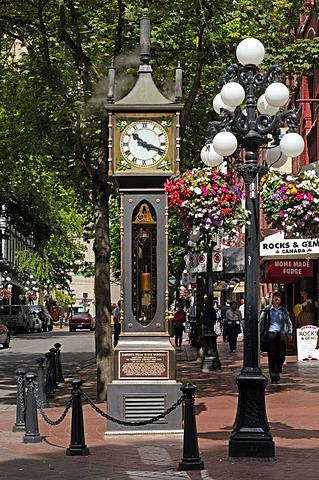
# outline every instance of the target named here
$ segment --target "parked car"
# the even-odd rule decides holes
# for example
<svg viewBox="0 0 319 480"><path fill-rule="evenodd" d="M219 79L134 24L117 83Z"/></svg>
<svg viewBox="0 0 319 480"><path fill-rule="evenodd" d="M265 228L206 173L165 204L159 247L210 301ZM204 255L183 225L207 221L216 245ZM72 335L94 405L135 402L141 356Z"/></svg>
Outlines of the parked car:
<svg viewBox="0 0 319 480"><path fill-rule="evenodd" d="M42 323L42 328L44 332L51 331L53 330L53 319L52 317L46 308L42 305L31 305L31 312L32 312L36 313L39 317Z"/></svg>
<svg viewBox="0 0 319 480"><path fill-rule="evenodd" d="M91 331L95 329L95 320L90 313L86 312L81 312L83 313L77 313L72 315L69 319L69 331L71 332L76 330L77 329L90 329Z"/></svg>
<svg viewBox="0 0 319 480"><path fill-rule="evenodd" d="M0 344L4 345L3 346L3 348L9 348L10 344L10 334L9 330L5 324L1 319L0 322Z"/></svg>
<svg viewBox="0 0 319 480"><path fill-rule="evenodd" d="M11 332L20 330L24 333L34 331L34 324L35 326L34 318L31 312L30 306L26 305L0 305L0 318L7 326Z"/></svg>
<svg viewBox="0 0 319 480"><path fill-rule="evenodd" d="M34 319L33 323L33 327L30 331L41 332L43 331L43 323L38 313L34 312L32 312L33 317Z"/></svg>

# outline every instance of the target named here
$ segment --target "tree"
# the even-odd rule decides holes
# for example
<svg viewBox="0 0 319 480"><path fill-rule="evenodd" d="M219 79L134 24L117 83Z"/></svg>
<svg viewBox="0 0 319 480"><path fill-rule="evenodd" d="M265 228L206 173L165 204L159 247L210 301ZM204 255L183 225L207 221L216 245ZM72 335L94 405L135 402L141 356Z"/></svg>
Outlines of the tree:
<svg viewBox="0 0 319 480"><path fill-rule="evenodd" d="M84 226L94 234L96 314L96 344L98 379L98 399L106 398L106 385L112 378L110 314L110 280L109 199L115 190L107 171L107 122L104 116L104 106L107 93L107 68L113 59L117 70L117 98L126 94L134 83L138 62L136 53L139 43L139 21L146 9L152 23L152 62L156 84L168 96L174 98L172 73L179 60L184 70L184 97L185 105L182 128L182 169L198 165L200 148L205 140L208 121L214 117L211 106L212 100L218 89L219 77L225 65L233 61L235 49L241 36L256 34L267 41L267 49L272 44L274 54L278 44L289 47L289 35L302 1L263 0L260 5L250 0L205 0L201 2L181 0L174 2L163 0L156 2L143 1L61 0L57 2L50 0L13 0L1 3L0 20L1 93L0 116L0 162L1 196L27 230L33 224L38 254L51 246L48 265L56 260L58 239L63 233L62 223L59 219L59 199L69 194L67 201L81 217L76 220L76 213L69 216L82 225L75 236Z"/></svg>

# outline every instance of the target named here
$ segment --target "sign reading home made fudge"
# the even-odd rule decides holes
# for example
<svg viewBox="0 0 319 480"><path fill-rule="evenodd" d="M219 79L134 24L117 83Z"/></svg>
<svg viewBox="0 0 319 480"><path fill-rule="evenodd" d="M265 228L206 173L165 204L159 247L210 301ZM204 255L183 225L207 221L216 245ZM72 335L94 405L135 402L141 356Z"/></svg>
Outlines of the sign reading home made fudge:
<svg viewBox="0 0 319 480"><path fill-rule="evenodd" d="M138 351L132 351L128 352L122 351L119 354L119 379L146 379L144 380L152 379L168 379L169 372L168 363L168 352Z"/></svg>

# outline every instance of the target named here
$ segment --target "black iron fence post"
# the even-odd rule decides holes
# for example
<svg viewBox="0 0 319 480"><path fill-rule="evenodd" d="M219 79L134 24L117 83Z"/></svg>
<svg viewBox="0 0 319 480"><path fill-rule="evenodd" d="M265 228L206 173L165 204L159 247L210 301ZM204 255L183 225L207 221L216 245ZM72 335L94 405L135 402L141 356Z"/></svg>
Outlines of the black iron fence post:
<svg viewBox="0 0 319 480"><path fill-rule="evenodd" d="M44 408L49 406L49 404L47 401L45 389L44 374L44 365L45 361L46 361L44 357L40 357L36 359L36 360L38 367L38 397L42 407Z"/></svg>
<svg viewBox="0 0 319 480"><path fill-rule="evenodd" d="M49 351L51 354L51 359L52 375L52 379L53 389L57 390L59 387L58 388L57 378L56 359L57 349L54 347L53 347L49 349Z"/></svg>
<svg viewBox="0 0 319 480"><path fill-rule="evenodd" d="M194 404L195 400L195 392L197 388L194 384L186 384L180 388L185 396L184 425L183 456L178 468L180 470L204 470L204 464L199 455L197 432L196 423Z"/></svg>
<svg viewBox="0 0 319 480"><path fill-rule="evenodd" d="M66 451L66 456L80 456L89 455L90 452L85 443L83 416L82 399L81 394L79 390L83 383L83 382L80 378L76 378L72 380L72 387L73 385L72 394L73 399L72 406L71 435L71 442L69 446Z"/></svg>
<svg viewBox="0 0 319 480"><path fill-rule="evenodd" d="M60 350L62 345L58 342L54 344L54 346L56 349L56 371L57 381L60 382L64 382L64 379L62 371L61 354Z"/></svg>
<svg viewBox="0 0 319 480"><path fill-rule="evenodd" d="M37 408L35 396L34 391L34 383L37 377L36 373L30 372L25 375L27 383L26 409L26 423L25 434L23 438L23 443L37 443L42 442L42 438L39 433L38 425Z"/></svg>
<svg viewBox="0 0 319 480"><path fill-rule="evenodd" d="M45 389L46 397L49 398L53 398L54 396L54 388L52 374L52 354L49 352L45 354L46 362L46 366L45 385Z"/></svg>
<svg viewBox="0 0 319 480"><path fill-rule="evenodd" d="M16 422L12 429L13 432L21 431L25 431L26 427L25 416L25 383L24 378L26 371L24 368L20 367L15 372L17 376L17 392L16 401L17 405L16 414Z"/></svg>

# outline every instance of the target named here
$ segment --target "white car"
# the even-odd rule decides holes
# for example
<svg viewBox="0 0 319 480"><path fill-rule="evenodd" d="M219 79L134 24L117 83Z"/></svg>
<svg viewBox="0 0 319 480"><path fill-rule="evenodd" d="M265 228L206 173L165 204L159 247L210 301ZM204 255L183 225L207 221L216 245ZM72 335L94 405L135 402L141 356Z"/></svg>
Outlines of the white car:
<svg viewBox="0 0 319 480"><path fill-rule="evenodd" d="M43 330L43 323L38 314L34 312L32 312L33 318L34 318L33 322L33 326L31 330L31 331L38 332L42 332Z"/></svg>

